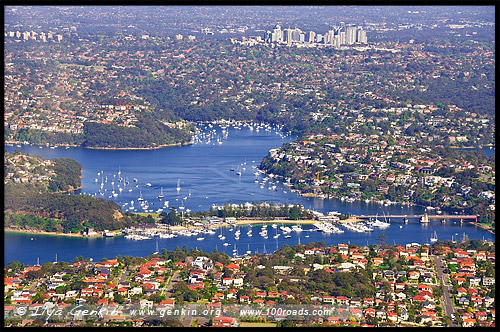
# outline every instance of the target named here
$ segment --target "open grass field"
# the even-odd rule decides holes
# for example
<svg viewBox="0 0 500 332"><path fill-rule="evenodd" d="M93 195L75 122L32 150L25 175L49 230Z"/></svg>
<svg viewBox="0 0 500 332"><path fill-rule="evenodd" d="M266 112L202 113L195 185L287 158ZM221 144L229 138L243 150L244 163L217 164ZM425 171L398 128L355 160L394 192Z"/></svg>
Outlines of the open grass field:
<svg viewBox="0 0 500 332"><path fill-rule="evenodd" d="M241 327L276 327L276 325L275 323L265 322L266 323L262 322L241 322L240 328Z"/></svg>

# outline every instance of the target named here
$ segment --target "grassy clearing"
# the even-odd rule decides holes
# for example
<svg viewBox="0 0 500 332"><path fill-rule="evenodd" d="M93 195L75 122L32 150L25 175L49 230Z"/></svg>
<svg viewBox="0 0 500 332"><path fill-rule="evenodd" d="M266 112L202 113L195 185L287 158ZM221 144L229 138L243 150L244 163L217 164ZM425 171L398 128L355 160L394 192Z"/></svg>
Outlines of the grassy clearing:
<svg viewBox="0 0 500 332"><path fill-rule="evenodd" d="M276 323L265 322L241 322L240 328L241 327L276 327Z"/></svg>
<svg viewBox="0 0 500 332"><path fill-rule="evenodd" d="M150 215L154 218L158 217L160 215L157 213L146 213L142 212L144 213L134 213L142 216L150 216Z"/></svg>

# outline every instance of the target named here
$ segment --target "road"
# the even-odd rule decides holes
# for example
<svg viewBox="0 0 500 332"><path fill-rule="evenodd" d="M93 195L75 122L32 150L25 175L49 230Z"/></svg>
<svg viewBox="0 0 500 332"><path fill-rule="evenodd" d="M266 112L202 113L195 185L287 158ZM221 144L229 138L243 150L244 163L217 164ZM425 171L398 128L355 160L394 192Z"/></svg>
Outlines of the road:
<svg viewBox="0 0 500 332"><path fill-rule="evenodd" d="M170 298L173 292L172 293L173 288L177 283L180 279L181 276L179 272L175 271L168 284L168 286L165 292L165 294L166 298Z"/></svg>
<svg viewBox="0 0 500 332"><path fill-rule="evenodd" d="M454 308L450 293L451 286L448 281L447 283L448 277L444 272L444 267L442 262L443 256L434 256L437 273L439 279L443 285L444 290L443 295L445 314L451 317L452 314L455 314L455 308ZM449 326L454 327L457 326L453 318Z"/></svg>
<svg viewBox="0 0 500 332"><path fill-rule="evenodd" d="M39 280L34 280L29 289L29 292L33 294L38 286L43 284L43 283L49 278L45 277Z"/></svg>
<svg viewBox="0 0 500 332"><path fill-rule="evenodd" d="M168 285L165 291L165 296L166 298L170 298L173 293L173 289L181 279L181 274L177 271L176 270L168 282ZM185 306L186 314L184 317L180 318L182 323L184 327L190 327L192 323L193 319L191 312L195 306L194 304L188 304Z"/></svg>
<svg viewBox="0 0 500 332"><path fill-rule="evenodd" d="M128 267L121 275L119 279L119 284L123 284L125 281L127 276L130 271Z"/></svg>

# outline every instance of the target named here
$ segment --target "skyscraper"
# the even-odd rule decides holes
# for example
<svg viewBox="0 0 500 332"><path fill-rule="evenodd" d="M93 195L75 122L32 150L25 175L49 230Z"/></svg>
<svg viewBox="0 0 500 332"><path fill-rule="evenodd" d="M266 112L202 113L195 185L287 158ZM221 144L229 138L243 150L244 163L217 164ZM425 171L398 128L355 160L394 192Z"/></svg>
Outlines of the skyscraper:
<svg viewBox="0 0 500 332"><path fill-rule="evenodd" d="M351 45L355 43L356 41L356 36L357 38L356 32L356 28L354 27L348 27L346 33L346 43L349 45Z"/></svg>
<svg viewBox="0 0 500 332"><path fill-rule="evenodd" d="M346 33L345 31L341 31L339 34L340 38L340 43L341 45L345 45L346 43Z"/></svg>
<svg viewBox="0 0 500 332"><path fill-rule="evenodd" d="M291 43L293 41L292 32L293 30L289 28L288 28L284 30L284 41L288 43Z"/></svg>
<svg viewBox="0 0 500 332"><path fill-rule="evenodd" d="M311 43L315 43L316 41L316 33L314 31L310 31L309 34L308 42Z"/></svg>
<svg viewBox="0 0 500 332"><path fill-rule="evenodd" d="M300 42L300 35L302 31L300 29L296 28L292 31L292 41L298 42L299 40Z"/></svg>
<svg viewBox="0 0 500 332"><path fill-rule="evenodd" d="M280 25L276 25L275 29L273 30L272 37L272 42L282 42L283 40L283 32Z"/></svg>
<svg viewBox="0 0 500 332"><path fill-rule="evenodd" d="M358 43L367 44L367 38L366 31L359 27L357 31L357 41Z"/></svg>

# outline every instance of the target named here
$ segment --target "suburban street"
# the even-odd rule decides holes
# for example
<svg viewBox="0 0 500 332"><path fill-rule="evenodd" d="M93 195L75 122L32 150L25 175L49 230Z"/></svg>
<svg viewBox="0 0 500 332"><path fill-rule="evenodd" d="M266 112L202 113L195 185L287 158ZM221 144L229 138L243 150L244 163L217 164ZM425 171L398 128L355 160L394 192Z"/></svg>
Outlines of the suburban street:
<svg viewBox="0 0 500 332"><path fill-rule="evenodd" d="M130 270L129 268L128 268L124 270L119 279L119 284L123 284L125 281L128 274Z"/></svg>
<svg viewBox="0 0 500 332"><path fill-rule="evenodd" d="M170 298L173 292L173 288L180 279L180 273L176 271L169 280L167 288L165 291L165 295L167 299Z"/></svg>
<svg viewBox="0 0 500 332"><path fill-rule="evenodd" d="M447 280L448 278L443 271L445 267L443 265L442 260L443 256L434 256L436 267L438 278L443 285L444 290L443 295L445 314L451 317L452 314L455 314L455 308L454 308L450 294L450 289L452 287ZM449 326L454 327L457 326L453 318Z"/></svg>

